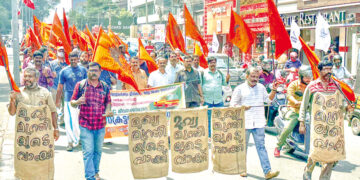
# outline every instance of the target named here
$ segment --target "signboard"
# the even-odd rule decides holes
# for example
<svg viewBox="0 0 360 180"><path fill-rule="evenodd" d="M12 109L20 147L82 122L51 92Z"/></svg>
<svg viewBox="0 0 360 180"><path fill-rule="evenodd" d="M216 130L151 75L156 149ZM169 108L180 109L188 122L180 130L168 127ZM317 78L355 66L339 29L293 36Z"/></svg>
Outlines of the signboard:
<svg viewBox="0 0 360 180"><path fill-rule="evenodd" d="M155 24L155 41L165 42L165 24Z"/></svg>
<svg viewBox="0 0 360 180"><path fill-rule="evenodd" d="M143 90L141 95L134 91L118 91L120 90L111 91L112 109L115 115L114 117L107 117L106 120L107 121L105 138L122 137L128 135L128 124L129 118L128 114L132 112L139 112L156 110L167 109L172 109L185 108L184 84L173 84L171 85L165 86L147 89Z"/></svg>
<svg viewBox="0 0 360 180"><path fill-rule="evenodd" d="M155 36L155 32L154 25L148 24L141 24L143 25L138 25L138 37L142 38L140 39L149 40L154 40Z"/></svg>
<svg viewBox="0 0 360 180"><path fill-rule="evenodd" d="M258 33L269 32L269 25L268 12L266 0L245 0L247 1L242 1L240 2L241 6L240 7L240 14L249 27L253 32Z"/></svg>
<svg viewBox="0 0 360 180"><path fill-rule="evenodd" d="M211 35L212 36L214 32L218 34L227 34L229 33L230 21L231 10L233 6L233 2L231 1L224 1L220 2L217 2L208 4L207 7L208 5L207 18L207 35Z"/></svg>

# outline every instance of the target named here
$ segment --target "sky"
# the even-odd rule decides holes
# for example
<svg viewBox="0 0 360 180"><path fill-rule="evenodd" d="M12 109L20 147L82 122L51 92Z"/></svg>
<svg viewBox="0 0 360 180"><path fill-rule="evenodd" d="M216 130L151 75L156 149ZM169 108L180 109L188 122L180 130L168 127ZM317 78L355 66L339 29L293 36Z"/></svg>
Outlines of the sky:
<svg viewBox="0 0 360 180"><path fill-rule="evenodd" d="M52 23L55 11L56 7L57 9L57 11L58 15L62 13L62 9L65 8L65 11L68 12L70 10L71 6L71 4L72 0L60 0L60 2L54 9L50 10L50 14L48 18L45 18L44 22L45 21L47 23ZM60 19L62 19L61 17L63 16L59 16Z"/></svg>

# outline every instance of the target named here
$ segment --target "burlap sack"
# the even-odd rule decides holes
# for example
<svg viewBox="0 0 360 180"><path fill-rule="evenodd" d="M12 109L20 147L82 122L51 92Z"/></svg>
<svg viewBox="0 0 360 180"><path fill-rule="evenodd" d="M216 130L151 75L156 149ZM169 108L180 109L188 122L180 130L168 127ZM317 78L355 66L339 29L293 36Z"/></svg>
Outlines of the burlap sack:
<svg viewBox="0 0 360 180"><path fill-rule="evenodd" d="M207 108L203 108L187 109L183 109L171 111L170 122L170 134L171 149L172 171L179 173L193 173L202 171L208 169L208 123Z"/></svg>
<svg viewBox="0 0 360 180"><path fill-rule="evenodd" d="M344 127L344 120L343 111L341 110L341 106L343 101L343 97L338 90L336 93L330 95L324 93L316 92L313 97L311 116L311 130L310 153L310 157L315 161L327 163L333 162L345 159L345 150Z"/></svg>
<svg viewBox="0 0 360 180"><path fill-rule="evenodd" d="M54 144L53 129L50 110L47 105L39 106L32 106L19 103L16 112L16 127L14 149L14 157L15 177L24 180L50 180L54 178Z"/></svg>
<svg viewBox="0 0 360 180"><path fill-rule="evenodd" d="M132 173L135 179L157 178L167 176L168 174L169 163L168 160L168 136L166 116L166 111L157 111L154 112L129 113L129 149Z"/></svg>
<svg viewBox="0 0 360 180"><path fill-rule="evenodd" d="M227 174L238 174L246 172L246 150L245 129L244 122L245 124L244 111L244 107L235 107L233 108L213 108L212 115L212 154L213 170L220 173Z"/></svg>

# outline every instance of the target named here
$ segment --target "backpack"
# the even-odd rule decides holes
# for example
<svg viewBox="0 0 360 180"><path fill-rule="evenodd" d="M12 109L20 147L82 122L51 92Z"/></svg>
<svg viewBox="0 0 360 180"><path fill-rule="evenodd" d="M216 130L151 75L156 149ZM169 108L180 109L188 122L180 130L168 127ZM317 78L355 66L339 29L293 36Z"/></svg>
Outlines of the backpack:
<svg viewBox="0 0 360 180"><path fill-rule="evenodd" d="M77 99L81 97L81 96L84 92L85 86L87 83L87 79L83 79L85 80L81 80L79 86L77 97ZM106 96L107 98L107 96L110 91L110 90L107 84L103 81L99 80L102 85L104 92L105 90Z"/></svg>

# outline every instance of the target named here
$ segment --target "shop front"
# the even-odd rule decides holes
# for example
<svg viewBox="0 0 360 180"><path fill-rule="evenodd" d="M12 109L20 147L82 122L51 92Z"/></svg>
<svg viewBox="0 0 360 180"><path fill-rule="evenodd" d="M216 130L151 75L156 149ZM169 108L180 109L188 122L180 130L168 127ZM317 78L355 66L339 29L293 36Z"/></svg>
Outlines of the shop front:
<svg viewBox="0 0 360 180"><path fill-rule="evenodd" d="M355 5L351 5L345 6L346 5L336 6L324 7L313 9L300 10L296 12L287 13L281 14L284 23L286 28L290 31L290 28L292 20L296 21L301 30L301 37L309 44L312 49L314 49L315 41L315 31L316 21L318 13L321 13L324 18L326 19L330 26L331 44L336 47L336 49L343 58L343 63L346 68L353 74L355 74L357 67L360 62L359 58L360 44L360 14L358 9L360 8L360 3ZM323 52L319 50L314 50L320 58L323 58L327 52ZM302 62L306 64L307 60ZM304 60L305 58L302 54Z"/></svg>

